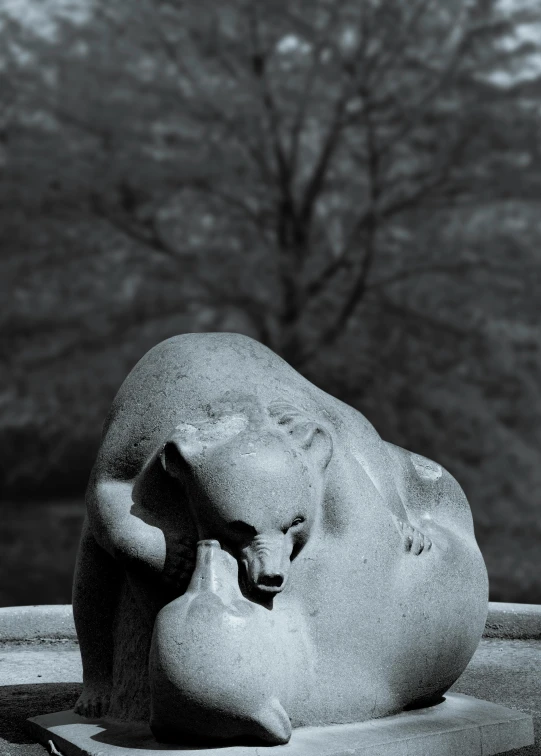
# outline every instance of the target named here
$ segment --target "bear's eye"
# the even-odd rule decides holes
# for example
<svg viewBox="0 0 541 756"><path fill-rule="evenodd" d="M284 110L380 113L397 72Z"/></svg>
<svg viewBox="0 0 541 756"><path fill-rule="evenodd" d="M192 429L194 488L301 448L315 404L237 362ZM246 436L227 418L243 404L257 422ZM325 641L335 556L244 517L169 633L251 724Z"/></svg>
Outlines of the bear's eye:
<svg viewBox="0 0 541 756"><path fill-rule="evenodd" d="M295 527L301 524L305 521L305 518L301 516L297 516L293 521L291 525L291 527Z"/></svg>

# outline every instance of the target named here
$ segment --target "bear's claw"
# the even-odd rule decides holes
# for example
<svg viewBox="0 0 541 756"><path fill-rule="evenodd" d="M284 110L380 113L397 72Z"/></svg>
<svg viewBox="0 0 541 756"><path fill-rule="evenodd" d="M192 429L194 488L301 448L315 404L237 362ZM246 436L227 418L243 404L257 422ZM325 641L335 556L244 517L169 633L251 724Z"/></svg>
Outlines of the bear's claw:
<svg viewBox="0 0 541 756"><path fill-rule="evenodd" d="M74 707L74 712L81 716L92 719L96 719L105 716L109 708L111 691L109 687L101 686L85 686L81 694Z"/></svg>
<svg viewBox="0 0 541 756"><path fill-rule="evenodd" d="M419 530L407 522L401 521L400 526L404 539L405 550L414 554L414 555L418 555L425 551L429 551L432 545L431 540Z"/></svg>

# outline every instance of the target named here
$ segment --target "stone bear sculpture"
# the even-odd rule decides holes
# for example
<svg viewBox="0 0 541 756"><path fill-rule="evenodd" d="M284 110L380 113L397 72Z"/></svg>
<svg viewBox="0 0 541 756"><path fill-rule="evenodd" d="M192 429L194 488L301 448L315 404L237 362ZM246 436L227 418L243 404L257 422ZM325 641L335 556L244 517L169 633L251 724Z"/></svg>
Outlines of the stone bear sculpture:
<svg viewBox="0 0 541 756"><path fill-rule="evenodd" d="M74 612L83 661L84 690L75 710L84 715L133 719L150 718L150 686L155 700L161 700L157 680L148 680L148 663L153 629L161 627L162 610L171 618L193 575L196 543L215 539L238 566L238 585L245 601L256 607L258 633L282 615L306 640L287 701L277 701L294 726L359 721L437 702L468 664L482 633L488 606L486 569L476 543L468 504L457 482L437 464L384 442L363 415L313 386L270 350L245 336L222 334L187 334L167 340L150 351L131 372L118 393L105 424L102 443L87 491L88 517L80 547L74 592ZM262 741L284 742L270 727ZM232 661L224 658L224 675Z"/></svg>

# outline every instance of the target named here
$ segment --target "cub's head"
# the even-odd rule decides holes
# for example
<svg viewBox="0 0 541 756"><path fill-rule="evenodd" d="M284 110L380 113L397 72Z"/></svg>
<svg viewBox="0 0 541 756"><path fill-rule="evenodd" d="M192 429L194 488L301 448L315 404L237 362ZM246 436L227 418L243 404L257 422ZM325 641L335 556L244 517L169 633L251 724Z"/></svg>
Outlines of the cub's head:
<svg viewBox="0 0 541 756"><path fill-rule="evenodd" d="M200 539L215 538L238 559L243 590L256 600L267 601L284 589L288 577L290 564L306 543L321 506L324 490L324 473L332 454L332 438L325 428L287 405L276 403L270 407L267 421L254 428L243 415L230 415L196 425L180 425L164 447L160 457L164 470L181 481L189 499L192 513L197 525Z"/></svg>

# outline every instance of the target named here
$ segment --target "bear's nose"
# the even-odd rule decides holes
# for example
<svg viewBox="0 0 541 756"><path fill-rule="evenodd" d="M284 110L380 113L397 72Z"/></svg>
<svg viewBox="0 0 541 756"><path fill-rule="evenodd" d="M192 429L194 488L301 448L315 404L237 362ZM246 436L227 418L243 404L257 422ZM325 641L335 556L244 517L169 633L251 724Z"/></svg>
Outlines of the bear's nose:
<svg viewBox="0 0 541 756"><path fill-rule="evenodd" d="M279 572L274 572L276 573L261 574L258 580L258 585L263 586L267 588L279 589L283 586L284 580L284 574Z"/></svg>

